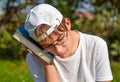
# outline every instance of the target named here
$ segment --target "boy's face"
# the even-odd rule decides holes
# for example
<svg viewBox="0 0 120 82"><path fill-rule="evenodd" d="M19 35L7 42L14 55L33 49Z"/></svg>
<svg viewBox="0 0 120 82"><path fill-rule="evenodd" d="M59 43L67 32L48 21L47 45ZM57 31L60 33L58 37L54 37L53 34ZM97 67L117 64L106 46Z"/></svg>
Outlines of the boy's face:
<svg viewBox="0 0 120 82"><path fill-rule="evenodd" d="M63 58L67 57L71 55L70 52L71 54L71 48L72 50L71 45L71 41L70 37L69 33L70 35L70 30L66 24L66 28L68 28L68 30L62 31L56 31L59 33L54 32L47 37L46 39L41 42L38 43L45 49L56 56L62 57ZM61 28L65 27L63 26L63 25L59 27Z"/></svg>

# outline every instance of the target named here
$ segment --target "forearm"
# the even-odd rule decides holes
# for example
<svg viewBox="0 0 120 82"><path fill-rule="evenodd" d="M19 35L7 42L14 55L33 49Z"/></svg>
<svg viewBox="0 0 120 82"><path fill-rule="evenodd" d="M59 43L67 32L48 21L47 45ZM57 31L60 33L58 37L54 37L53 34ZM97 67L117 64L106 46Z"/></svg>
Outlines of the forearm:
<svg viewBox="0 0 120 82"><path fill-rule="evenodd" d="M54 65L53 64L51 65L45 65L45 70L46 78L46 82L60 82L60 80L56 69Z"/></svg>

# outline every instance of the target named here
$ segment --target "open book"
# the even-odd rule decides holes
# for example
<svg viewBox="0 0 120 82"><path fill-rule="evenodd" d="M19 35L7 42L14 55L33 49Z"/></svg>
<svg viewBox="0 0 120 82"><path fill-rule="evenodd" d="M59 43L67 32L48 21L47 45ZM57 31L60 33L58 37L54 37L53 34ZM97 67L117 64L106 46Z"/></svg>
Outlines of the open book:
<svg viewBox="0 0 120 82"><path fill-rule="evenodd" d="M50 64L52 58L54 58L54 56L50 53L45 50L41 47L40 47L38 43L33 40L29 35L27 31L25 30L24 25L23 25L19 27L13 35L14 38L21 43L26 47L32 51L32 52L38 56L47 63Z"/></svg>

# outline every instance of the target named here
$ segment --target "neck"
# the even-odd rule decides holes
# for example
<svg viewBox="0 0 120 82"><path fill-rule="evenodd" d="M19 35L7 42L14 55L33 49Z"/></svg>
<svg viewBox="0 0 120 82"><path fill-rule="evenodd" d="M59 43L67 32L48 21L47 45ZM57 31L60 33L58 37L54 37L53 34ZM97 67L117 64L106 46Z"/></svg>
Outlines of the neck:
<svg viewBox="0 0 120 82"><path fill-rule="evenodd" d="M72 45L71 43L72 47L72 51L71 54L73 55L77 49L78 48L79 40L80 42L79 33L76 31L71 31L70 33L71 39Z"/></svg>

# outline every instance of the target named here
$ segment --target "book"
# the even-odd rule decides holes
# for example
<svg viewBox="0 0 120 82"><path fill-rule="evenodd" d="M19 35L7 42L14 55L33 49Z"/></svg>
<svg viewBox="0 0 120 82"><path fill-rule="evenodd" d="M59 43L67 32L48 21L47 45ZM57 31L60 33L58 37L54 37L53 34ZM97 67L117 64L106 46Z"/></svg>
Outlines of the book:
<svg viewBox="0 0 120 82"><path fill-rule="evenodd" d="M13 35L14 38L19 42L29 49L36 55L44 61L49 64L51 63L51 59L55 58L54 57L53 55L45 50L36 42L31 38L26 30L25 31L24 25L23 25L19 27Z"/></svg>

